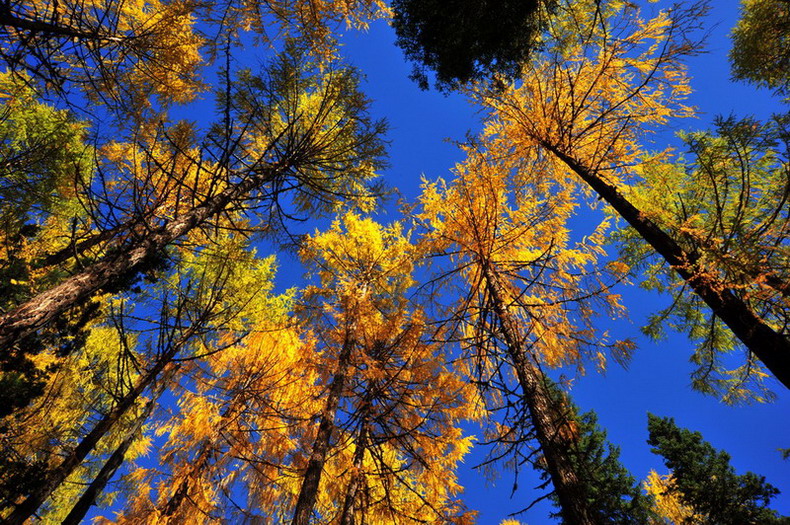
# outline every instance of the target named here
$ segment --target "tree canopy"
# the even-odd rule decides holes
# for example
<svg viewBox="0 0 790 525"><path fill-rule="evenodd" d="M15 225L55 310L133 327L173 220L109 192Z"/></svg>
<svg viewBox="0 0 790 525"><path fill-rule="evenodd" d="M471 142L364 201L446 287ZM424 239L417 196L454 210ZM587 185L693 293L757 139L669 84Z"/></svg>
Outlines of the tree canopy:
<svg viewBox="0 0 790 525"><path fill-rule="evenodd" d="M654 308L642 332L658 340L674 329L688 338L672 340L692 359L691 388L731 405L770 402L790 388L788 249L790 136L787 115L718 117L709 130L692 130L691 75L686 63L701 51L707 6L693 1L665 8L618 0L484 1L341 0L243 1L34 0L0 5L0 521L7 523L114 523L473 524L487 509L469 503L486 482L512 481L513 509L493 508L512 525L521 513L570 524L787 523L771 505L779 490L757 474L736 474L729 457L671 420L649 416L649 443L669 472L629 470L637 443L602 427L636 392L620 392L616 404L590 402L602 417L574 402L577 385L613 370L620 374L652 344L624 326L642 306ZM466 131L447 173L388 172L390 141L404 136L379 117L416 109L378 104L368 91L384 96L347 57L349 36L377 21L390 23L421 87L434 81L444 96L469 103L480 118L476 131ZM746 1L734 34L733 75L786 96L787 60L783 57L786 2ZM636 285L667 296L636 305ZM651 396L669 399L680 393L663 386Z"/></svg>

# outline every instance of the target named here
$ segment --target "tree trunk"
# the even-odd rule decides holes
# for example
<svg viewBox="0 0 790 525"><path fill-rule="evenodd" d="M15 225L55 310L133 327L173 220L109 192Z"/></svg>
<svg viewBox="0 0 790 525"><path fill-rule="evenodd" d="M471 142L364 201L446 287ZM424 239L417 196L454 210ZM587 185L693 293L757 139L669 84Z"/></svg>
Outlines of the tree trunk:
<svg viewBox="0 0 790 525"><path fill-rule="evenodd" d="M38 33L60 37L88 40L100 42L120 42L123 38L110 34L101 34L98 28L87 31L78 28L39 19L29 19L21 18L12 12L5 1L0 8L0 26L8 27L34 34Z"/></svg>
<svg viewBox="0 0 790 525"><path fill-rule="evenodd" d="M174 241L223 211L233 201L242 198L257 187L288 169L292 163L288 161L273 165L208 199L176 219L153 230L144 238L129 246L117 247L114 254L107 256L56 286L39 294L0 318L0 349L10 350L17 340L31 334L44 326L73 306L83 301L101 289L118 283L140 271L145 264L162 252Z"/></svg>
<svg viewBox="0 0 790 525"><path fill-rule="evenodd" d="M367 421L367 417L362 417L362 424L356 444L352 465L353 470L344 501L339 525L354 525L354 514L358 497L359 488L362 481L362 476L361 472L364 465L364 456L367 449L367 438L368 434Z"/></svg>
<svg viewBox="0 0 790 525"><path fill-rule="evenodd" d="M510 312L499 276L488 261L481 261L483 274L494 312L500 323L503 336L507 345L507 352L513 364L538 442L541 448L549 475L559 502L562 516L566 523L577 525L594 525L583 489L583 484L574 469L568 453L576 445L572 437L574 433L563 413L562 407L556 407L546 387L543 374L530 360L521 335L521 329L518 322Z"/></svg>
<svg viewBox="0 0 790 525"><path fill-rule="evenodd" d="M541 142L543 146L565 163L639 233L642 238L655 249L694 291L729 328L735 335L774 375L785 387L790 388L790 339L773 328L754 312L746 302L736 295L730 286L701 274L696 255L688 253L671 237L636 208L613 186L604 181L593 171L547 142Z"/></svg>
<svg viewBox="0 0 790 525"><path fill-rule="evenodd" d="M156 393L147 404L142 414L137 418L137 422L113 453L60 525L79 525L98 496L105 488L125 459L126 453L136 438L139 432L150 415L159 397L164 389L165 384L163 380Z"/></svg>
<svg viewBox="0 0 790 525"><path fill-rule="evenodd" d="M317 499L320 480L334 430L336 413L342 393L345 387L346 375L354 345L354 341L347 335L339 357L337 369L331 383L326 404L324 409L300 490L295 509L292 525L308 525Z"/></svg>
<svg viewBox="0 0 790 525"><path fill-rule="evenodd" d="M4 523L8 525L21 525L34 514L37 510L94 449L100 440L121 418L134 404L142 393L147 389L170 362L181 345L173 345L170 350L159 359L151 370L138 380L137 384L126 394L121 398L111 411L106 414L82 440L63 460L59 466L53 470L41 481L36 489L30 493L24 501L17 505Z"/></svg>

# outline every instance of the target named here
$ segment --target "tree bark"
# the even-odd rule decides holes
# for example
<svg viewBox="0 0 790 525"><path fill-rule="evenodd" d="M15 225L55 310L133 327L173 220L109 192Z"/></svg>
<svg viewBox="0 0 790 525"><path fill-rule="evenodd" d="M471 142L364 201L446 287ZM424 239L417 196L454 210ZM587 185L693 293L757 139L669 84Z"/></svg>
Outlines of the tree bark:
<svg viewBox="0 0 790 525"><path fill-rule="evenodd" d="M164 251L174 241L223 211L229 203L242 198L255 188L289 169L292 163L287 160L250 176L200 204L176 219L152 231L144 238L129 246L117 247L114 252L58 285L37 295L15 309L0 317L0 350L9 351L17 340L34 333L73 306L86 299L103 288L122 282L125 278L140 271L148 261Z"/></svg>
<svg viewBox="0 0 790 525"><path fill-rule="evenodd" d="M359 489L362 481L362 476L361 472L364 465L364 456L367 449L367 442L368 430L366 417L362 417L362 424L356 444L352 465L353 470L344 501L339 525L354 525L354 516Z"/></svg>
<svg viewBox="0 0 790 525"><path fill-rule="evenodd" d="M542 371L530 362L517 319L513 316L505 299L506 295L498 274L489 261L480 261L487 289L495 315L500 323L501 330L507 346L507 352L513 364L536 436L544 457L546 465L561 511L561 515L566 523L577 525L591 525L595 523L590 513L583 489L583 484L574 469L568 453L576 446L572 438L574 434L563 412L562 407L556 407L546 387Z"/></svg>
<svg viewBox="0 0 790 525"><path fill-rule="evenodd" d="M136 423L125 438L113 452L97 475L60 525L80 525L91 506L95 504L96 499L103 491L125 459L125 455L137 437L137 435L150 415L157 400L164 389L165 382L162 382L156 393L147 404L143 412L138 418Z"/></svg>
<svg viewBox="0 0 790 525"><path fill-rule="evenodd" d="M790 338L776 331L725 283L711 279L708 275L702 275L695 255L688 253L668 234L643 214L612 185L601 179L595 172L546 141L540 144L561 160L585 182L637 231L644 240L659 254L730 329L734 334L766 367L785 387L790 388Z"/></svg>
<svg viewBox="0 0 790 525"><path fill-rule="evenodd" d="M331 437L334 431L336 414L340 399L346 383L346 376L354 343L353 339L347 335L339 357L337 369L331 383L326 404L320 420L319 427L304 476L294 512L292 525L308 525L316 503L322 472L330 446Z"/></svg>
<svg viewBox="0 0 790 525"><path fill-rule="evenodd" d="M59 466L50 472L28 496L19 504L13 510L4 523L8 525L21 525L35 513L38 509L94 449L100 440L120 419L134 404L139 397L153 382L171 361L176 352L180 349L180 345L173 345L170 350L159 359L151 370L138 380L137 384L126 394L117 403L94 427L71 452L67 454Z"/></svg>

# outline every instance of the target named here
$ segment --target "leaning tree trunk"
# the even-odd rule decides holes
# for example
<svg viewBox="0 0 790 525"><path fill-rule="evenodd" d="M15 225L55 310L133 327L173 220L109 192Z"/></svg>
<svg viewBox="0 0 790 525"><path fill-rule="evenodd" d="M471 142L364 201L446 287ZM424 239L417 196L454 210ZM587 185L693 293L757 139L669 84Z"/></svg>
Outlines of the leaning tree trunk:
<svg viewBox="0 0 790 525"><path fill-rule="evenodd" d="M354 344L353 338L347 335L339 356L337 369L331 383L326 403L321 418L318 430L303 479L294 512L292 525L308 525L316 503L320 481L323 469L330 446L331 437L334 431L336 414L340 399L345 387L347 372Z"/></svg>
<svg viewBox="0 0 790 525"><path fill-rule="evenodd" d="M74 471L94 449L98 443L118 422L127 411L134 406L139 397L154 381L165 368L183 345L175 343L160 357L152 368L143 376L139 378L135 386L120 399L115 405L94 427L80 442L77 446L65 456L58 467L50 471L27 496L22 502L17 505L4 523L8 525L21 525L35 513L38 509L52 494ZM186 341L193 333L189 333L182 337L181 341ZM21 493L19 497L25 496Z"/></svg>
<svg viewBox="0 0 790 525"><path fill-rule="evenodd" d="M655 249L692 289L730 329L735 335L774 375L785 387L790 388L790 338L778 332L763 319L725 283L712 278L707 274L703 275L698 264L698 256L687 252L668 234L648 218L612 185L602 180L594 170L588 168L576 159L566 154L552 144L544 141L540 144L560 159L586 183L638 232L643 239Z"/></svg>
<svg viewBox="0 0 790 525"><path fill-rule="evenodd" d="M95 504L96 499L104 490L107 485L123 462L126 454L137 437L137 435L150 415L159 397L164 390L165 382L163 380L147 404L143 412L137 419L135 424L126 437L113 452L94 479L60 525L79 525L83 520L91 506Z"/></svg>
<svg viewBox="0 0 790 525"><path fill-rule="evenodd" d="M13 310L0 317L0 349L9 350L16 341L35 332L69 309L104 288L119 283L143 269L145 265L160 254L176 240L220 213L232 202L245 197L253 190L287 171L294 163L293 157L251 174L244 180L207 199L179 217L151 231L143 238L127 246L114 247L113 253L93 264L54 287L37 295Z"/></svg>
<svg viewBox="0 0 790 525"><path fill-rule="evenodd" d="M574 433L561 408L555 405L547 388L543 373L530 360L521 332L520 324L510 311L505 299L506 295L499 276L488 261L482 261L481 264L486 286L494 313L499 322L507 348L507 353L513 364L536 437L544 457L548 472L556 494L564 521L576 525L591 525L595 523L592 518L583 488L584 480L580 479L573 466L570 453L576 445L573 438Z"/></svg>

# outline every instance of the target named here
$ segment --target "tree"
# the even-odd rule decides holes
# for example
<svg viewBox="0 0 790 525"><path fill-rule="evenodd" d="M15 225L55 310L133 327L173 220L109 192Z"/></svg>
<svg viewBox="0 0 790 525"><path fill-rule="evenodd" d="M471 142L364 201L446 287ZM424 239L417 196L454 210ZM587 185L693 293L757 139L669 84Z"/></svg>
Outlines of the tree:
<svg viewBox="0 0 790 525"><path fill-rule="evenodd" d="M725 452L716 450L702 438L702 434L677 427L672 418L659 418L649 413L648 418L649 443L653 452L663 456L665 465L671 470L671 476L666 484L666 491L677 496L681 503L689 507L694 514L683 523L723 524L771 524L790 523L790 518L780 516L768 507L769 501L779 493L776 488L765 482L764 478L750 472L742 475L736 475L734 469L730 464L730 456Z"/></svg>
<svg viewBox="0 0 790 525"><path fill-rule="evenodd" d="M9 495L3 505L14 509L5 519L10 523L22 523L35 512L88 462L100 447L113 446L111 439L120 434L122 438L113 453L125 448L121 455L125 455L148 416L135 415L136 410L150 415L152 407L140 408L144 393L151 391L153 400L180 378L177 372L179 360L199 358L204 347L223 334L225 339L232 339L231 333L244 330L238 319L265 311L273 317L282 299L271 297L272 259L255 260L236 239L214 237L215 248L185 255L175 276L163 286L161 316L142 328L131 343L133 327L126 324L123 318L116 320L115 330L98 329L101 339L91 339L93 355L83 356L88 362L85 366L68 371L74 375L47 394L63 399L58 403L49 402L40 416L35 409L16 415L14 428L23 432L15 437L13 431L4 437L18 441L16 453L24 457L24 450L38 454L57 443L46 471L39 473L34 487L9 487ZM131 350L130 346L142 346L145 332L158 334L150 353ZM96 360L109 358L111 366L115 360L128 365L113 373L97 366ZM46 431L26 427L25 420L35 420L40 417L50 424ZM256 286L245 288L245 281ZM117 353L108 351L112 345ZM134 317L131 311L125 317Z"/></svg>
<svg viewBox="0 0 790 525"><path fill-rule="evenodd" d="M790 387L790 341L782 328L751 305L747 295L716 268L706 264L700 253L687 250L683 243L635 205L630 191L637 179L632 166L639 165L644 154L639 142L642 134L666 122L670 115L678 117L691 114L682 102L689 89L681 59L696 49L695 43L687 39L705 8L699 5L663 12L648 21L639 20L637 10L629 3L613 2L594 16L579 3L575 3L556 18L551 30L555 35L550 46L523 69L523 85L480 91L476 96L493 110L484 137L503 159L544 155L550 157L552 166L548 172L536 172L535 177L550 176L562 184L579 185L594 192L631 226L735 335L783 384Z"/></svg>
<svg viewBox="0 0 790 525"><path fill-rule="evenodd" d="M274 43L278 38L294 37L305 41L314 54L328 60L335 55L337 46L332 34L333 27L343 22L350 26L365 28L368 20L383 16L386 11L384 2L377 0L312 1L308 0L254 3L232 0L217 2L194 2L187 0L141 1L79 0L38 0L31 2L12 0L0 6L0 58L14 75L27 73L35 79L42 92L53 91L76 107L85 108L85 101L71 94L69 87L78 86L93 101L103 101L115 118L144 118L145 113L192 101L197 94L206 90L206 69L223 49L227 53L230 47L243 48L241 33L251 33L265 43Z"/></svg>
<svg viewBox="0 0 790 525"><path fill-rule="evenodd" d="M619 448L607 442L606 433L598 424L596 414L591 411L579 415L578 409L556 385L549 385L550 390L566 408L568 419L576 424L576 445L570 452L571 461L582 479L585 498L589 505L593 523L602 523L642 525L650 523L655 517L652 507L651 495L643 494L637 481L623 466L619 460ZM557 504L557 497L552 498Z"/></svg>
<svg viewBox="0 0 790 525"><path fill-rule="evenodd" d="M732 117L717 119L715 131L681 134L689 151L683 157L660 156L646 159L639 168L642 179L632 190L631 199L648 217L677 240L687 253L698 254L700 267L715 269L717 277L731 284L765 320L776 326L787 325L790 290L787 272L787 218L788 180L786 170L789 149L786 119L779 117L765 123ZM642 285L674 294L672 305L653 316L644 332L656 337L662 336L664 324L686 332L699 343L693 360L699 367L692 377L695 388L707 392L725 392L724 401L733 402L749 397L764 399L770 395L760 391L763 375L752 356L740 367L728 372L721 364L723 353L738 348L737 340L716 317L709 313L699 297L682 285L676 273L651 253L633 230L626 230L618 234L621 255L626 263L641 270L647 277Z"/></svg>
<svg viewBox="0 0 790 525"><path fill-rule="evenodd" d="M0 298L0 312L12 309L29 298L36 290L56 283L63 275L62 269L45 267L40 261L43 254L62 247L60 238L82 229L84 225L75 223L86 186L92 177L93 162L91 149L85 142L85 124L77 121L67 112L37 101L33 90L22 81L6 73L0 76L0 87L7 95L2 104L2 119L0 123ZM34 367L28 356L40 351L48 338L59 337L59 352L64 355L84 344L87 326L96 316L97 304L88 303L65 318L40 337L29 340L17 354L4 353L0 359L0 418L26 405L41 393L47 377L55 368L44 370Z"/></svg>
<svg viewBox="0 0 790 525"><path fill-rule="evenodd" d="M201 327L197 337L187 335L190 346L169 357L169 365L178 368L178 373L165 382L169 393L179 399L178 406L160 406L153 415L169 414L151 429L166 437L156 457L162 468L128 467L126 476L134 486L119 521L133 523L158 519L165 521L172 519L200 520L228 504L207 480L243 463L245 457L272 461L272 450L287 453L288 414L301 414L292 407L302 405L312 391L299 379L304 372L299 365L304 353L312 350L309 342L303 343L296 332L287 325L286 311L290 302L290 295L273 296L274 258L259 258L242 237L220 235L212 248L188 255L178 279L172 278L171 287L191 291L183 300L188 306L181 322L186 330ZM257 441L256 437L263 428L269 428L264 442ZM155 488L159 494L152 500L151 491ZM227 478L228 485L239 480ZM206 322L199 323L202 311ZM160 355L160 362L169 356Z"/></svg>
<svg viewBox="0 0 790 525"><path fill-rule="evenodd" d="M737 79L749 81L757 85L775 90L777 94L787 97L790 93L790 19L790 6L786 0L746 0L741 3L741 17L732 32L733 46L730 55L733 76Z"/></svg>
<svg viewBox="0 0 790 525"><path fill-rule="evenodd" d="M483 0L456 0L449 2L418 0L396 0L391 4L394 14L393 23L397 36L397 44L404 50L406 57L415 63L412 76L424 90L428 87L427 71L435 71L437 87L447 89L488 76L494 72L516 77L521 64L530 56L548 12L555 2L543 0L487 2Z"/></svg>
<svg viewBox="0 0 790 525"><path fill-rule="evenodd" d="M91 99L109 102L108 106L127 114L135 114L152 102L147 98L155 95L162 105L187 102L201 89L196 72L202 61L199 50L204 42L194 29L197 3L180 1L151 2L84 0L22 2L14 0L4 3L0 9L0 58L14 75L29 74L39 85L67 97L70 85L78 85Z"/></svg>
<svg viewBox="0 0 790 525"><path fill-rule="evenodd" d="M282 195L293 189L298 212L331 207L338 196L372 198L366 182L375 176L375 169L380 165L382 124L371 121L365 114L367 101L357 92L355 72L348 70L325 70L320 78L304 78L308 73L305 63L294 69L292 59L284 57L275 65L270 84L257 77L248 76L237 90L241 137L231 138L233 149L216 151L217 163L207 163L184 152L181 157L187 168L194 168L199 178L204 177L210 181L208 194L192 194L193 204L182 209L162 210L137 228L144 234L112 239L105 256L46 291L40 293L0 318L0 346L7 349L17 341L34 333L70 308L103 289L110 289L129 280L154 262L177 240L191 231L209 225L211 220L233 206L239 206L252 195L278 213ZM175 173L166 173L176 182L175 200L180 202L189 186L177 164ZM162 167L162 161L154 161L153 167Z"/></svg>
<svg viewBox="0 0 790 525"><path fill-rule="evenodd" d="M461 279L457 285L467 288L451 317L463 334L461 342L469 356L469 373L492 407L504 406L506 415L512 410L513 414L493 433L506 449L515 447L515 453L533 438L539 445L540 469L546 471L559 503L561 518L571 523L594 523L594 515L584 485L589 482L572 458L578 446L578 433L564 401L557 398L542 370L542 365L580 364L583 353L594 350L600 366L605 366L605 337L597 338L591 323L593 302L605 312L618 308L617 297L608 294L605 286L586 270L600 252L603 228L593 233L588 242L574 246L569 240L566 222L576 207L569 190L549 183L532 186L529 192L517 185L529 172L542 170L540 163L524 163L511 170L500 169L498 159L471 146L467 149L468 159L456 168L456 179L451 183L425 184L418 217L425 225L426 252L449 255L451 264L446 276L458 275ZM616 359L624 359L633 345L626 341L610 345ZM536 452L524 455L523 461L535 461Z"/></svg>
<svg viewBox="0 0 790 525"><path fill-rule="evenodd" d="M471 446L471 437L464 436L458 422L473 416L469 386L441 361L441 345L424 339L435 336L421 310L410 306L406 294L413 285L412 270L418 253L397 223L386 227L348 212L333 223L330 229L307 238L301 249L302 257L320 278L320 283L305 292L306 314L324 347L321 369L332 371L322 382L325 404L312 440L295 506L293 524L307 524L316 515L341 524L410 520L431 523L466 523L470 518L454 497L460 490L453 470Z"/></svg>

